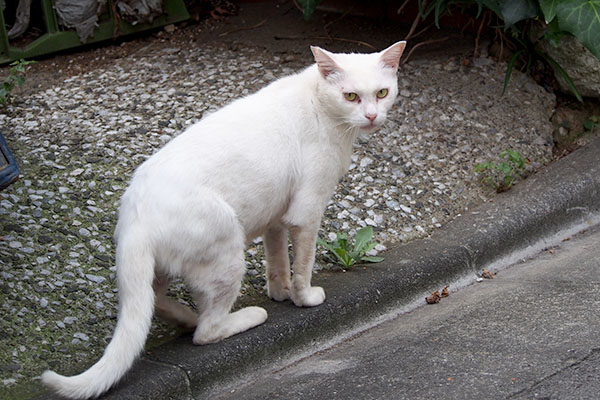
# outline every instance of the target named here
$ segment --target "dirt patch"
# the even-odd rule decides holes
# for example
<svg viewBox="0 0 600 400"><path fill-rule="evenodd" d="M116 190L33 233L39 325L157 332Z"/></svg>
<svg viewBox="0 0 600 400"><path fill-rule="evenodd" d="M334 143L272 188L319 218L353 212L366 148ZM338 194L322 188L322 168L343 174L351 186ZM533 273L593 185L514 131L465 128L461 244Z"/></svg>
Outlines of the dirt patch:
<svg viewBox="0 0 600 400"><path fill-rule="evenodd" d="M584 104L564 98L559 101L552 119L554 129L553 134L553 138L555 146L554 152L557 157L563 156L588 143L595 137L600 136L600 124L597 122L600 117L600 101L589 99Z"/></svg>
<svg viewBox="0 0 600 400"><path fill-rule="evenodd" d="M275 55L283 56L281 62L288 62L300 57L310 57L309 46L316 45L338 52L367 52L381 49L405 37L409 27L399 22L378 18L368 18L338 13L317 11L309 21L305 21L301 13L291 1L274 1L245 3L240 4L238 15L220 19L207 18L198 22L191 20L178 24L174 30L170 27L118 39L46 56L30 67L25 85L21 90L26 92L44 90L57 81L94 69L114 64L115 60L157 48L172 47L183 49L206 45L229 48L249 47L266 50ZM444 59L454 56L469 56L474 43L474 38L467 36L460 40L456 32L432 30L414 43L451 35L457 38L444 43L422 47L411 56L415 60L434 57ZM8 67L4 66L0 73L5 74Z"/></svg>

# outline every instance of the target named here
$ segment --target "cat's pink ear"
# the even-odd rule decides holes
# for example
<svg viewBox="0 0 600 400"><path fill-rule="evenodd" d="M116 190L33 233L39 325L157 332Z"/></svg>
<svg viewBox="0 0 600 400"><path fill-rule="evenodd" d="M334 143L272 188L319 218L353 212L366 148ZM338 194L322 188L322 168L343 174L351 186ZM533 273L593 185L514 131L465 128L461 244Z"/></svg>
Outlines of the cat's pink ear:
<svg viewBox="0 0 600 400"><path fill-rule="evenodd" d="M326 78L332 74L341 72L341 69L333 59L331 56L331 53L327 52L327 51L315 46L311 46L310 48L313 54L319 70L322 76Z"/></svg>
<svg viewBox="0 0 600 400"><path fill-rule="evenodd" d="M397 70L398 68L400 59L406 46L406 41L399 41L381 52L381 62L387 67Z"/></svg>

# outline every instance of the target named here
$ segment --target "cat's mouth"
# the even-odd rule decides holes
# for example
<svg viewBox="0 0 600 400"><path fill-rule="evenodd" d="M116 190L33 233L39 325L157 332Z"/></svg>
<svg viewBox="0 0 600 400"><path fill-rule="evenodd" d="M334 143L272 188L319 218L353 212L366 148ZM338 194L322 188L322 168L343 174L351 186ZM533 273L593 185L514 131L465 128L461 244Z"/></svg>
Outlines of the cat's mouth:
<svg viewBox="0 0 600 400"><path fill-rule="evenodd" d="M368 123L368 124L360 126L360 129L367 132L372 131L380 127L381 124L373 122Z"/></svg>

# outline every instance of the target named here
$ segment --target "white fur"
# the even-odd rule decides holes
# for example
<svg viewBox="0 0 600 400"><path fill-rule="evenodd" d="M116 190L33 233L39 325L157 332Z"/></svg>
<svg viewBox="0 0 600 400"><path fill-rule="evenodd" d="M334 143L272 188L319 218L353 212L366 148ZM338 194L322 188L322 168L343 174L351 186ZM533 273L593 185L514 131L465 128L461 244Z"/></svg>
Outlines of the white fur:
<svg viewBox="0 0 600 400"><path fill-rule="evenodd" d="M42 376L43 382L62 395L71 398L87 398L99 396L117 382L131 366L143 348L150 327L153 310L169 321L195 329L193 340L196 344L212 343L264 323L267 312L260 307L248 307L230 314L245 272L244 250L251 239L262 234L265 239L269 296L278 301L290 299L298 306L316 306L325 300L324 289L310 286L316 239L323 210L337 183L349 165L353 141L361 130L370 131L382 125L397 94L397 65L405 43L399 42L378 54L333 54L315 47L311 48L318 63L297 74L277 80L253 95L236 101L202 120L174 139L139 167L123 197L116 231L118 284L120 296L119 318L113 339L98 362L80 375L66 378L48 370ZM165 296L171 277L182 276L197 300L199 315ZM288 233L295 252L292 279L287 248ZM344 92L356 92L361 101L347 101ZM385 98L377 99L376 93L385 87L389 92ZM378 116L371 122L366 114Z"/></svg>

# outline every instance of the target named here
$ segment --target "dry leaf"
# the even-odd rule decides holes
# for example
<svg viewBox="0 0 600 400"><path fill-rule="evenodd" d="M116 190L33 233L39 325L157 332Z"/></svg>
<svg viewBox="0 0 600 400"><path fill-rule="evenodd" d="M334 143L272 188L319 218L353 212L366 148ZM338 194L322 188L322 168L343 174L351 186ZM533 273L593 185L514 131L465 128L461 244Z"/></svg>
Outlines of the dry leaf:
<svg viewBox="0 0 600 400"><path fill-rule="evenodd" d="M481 273L481 277L485 278L486 279L493 279L493 273L490 271L486 269L483 269Z"/></svg>
<svg viewBox="0 0 600 400"><path fill-rule="evenodd" d="M439 302L441 298L439 291L434 291L431 296L426 297L425 301L426 299L427 304L434 304Z"/></svg>
<svg viewBox="0 0 600 400"><path fill-rule="evenodd" d="M441 297L444 298L449 296L449 294L448 287L450 286L445 286L442 291L441 293Z"/></svg>

